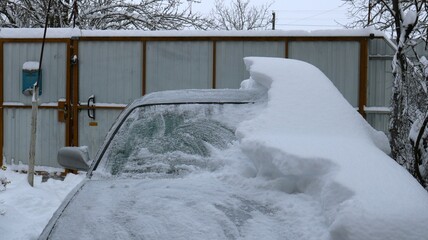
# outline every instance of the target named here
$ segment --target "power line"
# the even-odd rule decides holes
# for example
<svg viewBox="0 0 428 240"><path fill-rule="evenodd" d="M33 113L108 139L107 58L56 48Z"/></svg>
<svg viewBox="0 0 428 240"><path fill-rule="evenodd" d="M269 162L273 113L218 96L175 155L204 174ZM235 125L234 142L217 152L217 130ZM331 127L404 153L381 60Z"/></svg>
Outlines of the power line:
<svg viewBox="0 0 428 240"><path fill-rule="evenodd" d="M343 3L337 7L330 9L316 9L318 10L312 9L295 9L291 10L287 9L273 9L273 11L278 12L324 12L339 11L343 11L338 9L341 8L346 5L346 2L345 2Z"/></svg>
<svg viewBox="0 0 428 240"><path fill-rule="evenodd" d="M317 18L312 20L334 20L332 19L337 20L349 20L346 18ZM275 19L279 20L290 21L294 20L298 20L301 18L294 18L282 17L278 18L278 17Z"/></svg>
<svg viewBox="0 0 428 240"><path fill-rule="evenodd" d="M326 25L310 24L277 24L275 25L282 26L306 26L321 27L341 27L343 26L337 25Z"/></svg>
<svg viewBox="0 0 428 240"><path fill-rule="evenodd" d="M326 14L326 13L330 13L331 12L336 11L340 8L344 6L347 3L344 3L339 6L334 8L323 11L316 14L311 15L306 17L300 18L290 22L288 23L291 24L302 21L315 18L315 17Z"/></svg>
<svg viewBox="0 0 428 240"><path fill-rule="evenodd" d="M321 10L287 10L273 9L273 11L278 12L320 12L329 11L325 9ZM340 10L335 8L332 10L330 8L330 11L333 11L341 12L343 10ZM339 7L341 7L340 5Z"/></svg>
<svg viewBox="0 0 428 240"><path fill-rule="evenodd" d="M340 5L339 7L337 7L333 9L327 10L323 12L316 14L306 17L290 22L293 23L300 21L305 20L312 18L328 13L341 7Z"/></svg>

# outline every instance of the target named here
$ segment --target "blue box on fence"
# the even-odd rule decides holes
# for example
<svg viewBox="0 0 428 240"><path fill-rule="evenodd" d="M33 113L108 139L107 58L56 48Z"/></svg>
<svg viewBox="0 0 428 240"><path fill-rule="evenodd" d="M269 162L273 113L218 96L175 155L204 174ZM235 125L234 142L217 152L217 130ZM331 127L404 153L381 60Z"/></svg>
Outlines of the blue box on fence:
<svg viewBox="0 0 428 240"><path fill-rule="evenodd" d="M38 84L39 88L39 95L42 95L42 74L41 69L39 70L33 70L23 69L22 72L22 93L25 95L33 95L31 94L34 84L36 83L38 76L40 70L40 79Z"/></svg>

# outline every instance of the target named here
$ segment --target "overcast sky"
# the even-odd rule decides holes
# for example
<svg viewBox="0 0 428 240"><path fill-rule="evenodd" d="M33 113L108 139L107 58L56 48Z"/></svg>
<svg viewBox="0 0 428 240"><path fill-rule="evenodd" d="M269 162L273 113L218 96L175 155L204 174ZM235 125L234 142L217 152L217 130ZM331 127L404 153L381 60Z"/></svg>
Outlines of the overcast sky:
<svg viewBox="0 0 428 240"><path fill-rule="evenodd" d="M273 5L271 6L271 10L275 11L277 20L276 25L276 29L293 30L301 29L305 30L326 29L331 29L344 28L339 24L345 24L349 22L346 15L347 9L343 0L275 0ZM193 3L193 11L199 11L206 14L213 6L214 0L201 0L201 3ZM266 0L250 0L251 4L260 5L268 1ZM228 2L231 0L226 0L224 1Z"/></svg>

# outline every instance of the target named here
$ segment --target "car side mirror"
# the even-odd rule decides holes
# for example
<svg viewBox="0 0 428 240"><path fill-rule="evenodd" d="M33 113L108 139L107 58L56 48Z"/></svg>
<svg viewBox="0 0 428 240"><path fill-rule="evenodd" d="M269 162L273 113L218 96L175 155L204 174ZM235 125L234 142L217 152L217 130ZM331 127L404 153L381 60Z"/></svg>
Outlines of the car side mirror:
<svg viewBox="0 0 428 240"><path fill-rule="evenodd" d="M67 169L77 170L88 171L90 166L90 159L87 147L62 147L58 152L57 160L60 165Z"/></svg>

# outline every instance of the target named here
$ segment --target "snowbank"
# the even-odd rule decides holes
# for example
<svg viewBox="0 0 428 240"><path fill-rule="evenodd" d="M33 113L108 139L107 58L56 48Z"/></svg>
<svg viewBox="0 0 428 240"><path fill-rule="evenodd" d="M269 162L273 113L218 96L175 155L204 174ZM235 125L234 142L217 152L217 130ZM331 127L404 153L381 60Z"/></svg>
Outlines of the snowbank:
<svg viewBox="0 0 428 240"><path fill-rule="evenodd" d="M385 135L372 129L367 123L343 97L330 81L320 70L309 64L297 60L253 57L245 58L246 65L252 77L241 85L245 87L253 86L268 88L268 101L267 106L260 115L241 124L237 131L242 143L242 149L255 165L258 176L273 179L283 179L287 186L281 190L291 193L303 193L311 195L321 203L328 227L331 239L416 239L424 239L428 234L428 194L408 173L388 156L389 148L387 139Z"/></svg>
<svg viewBox="0 0 428 240"><path fill-rule="evenodd" d="M16 240L31 239L36 239L42 231L46 224L67 194L84 178L84 175L78 175L68 174L64 181L55 180L49 179L46 183L41 183L42 176L35 176L35 188L30 187L27 181L27 175L14 172L9 168L5 171L0 170L1 175L11 182L6 186L6 190L0 192L0 239Z"/></svg>

